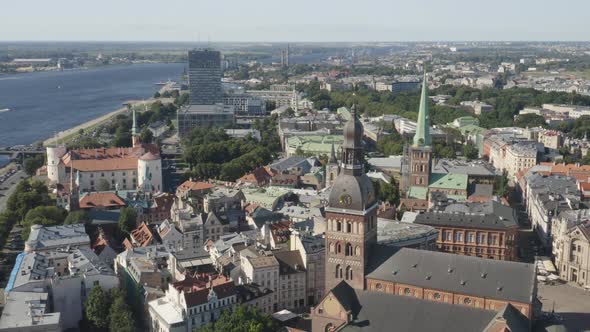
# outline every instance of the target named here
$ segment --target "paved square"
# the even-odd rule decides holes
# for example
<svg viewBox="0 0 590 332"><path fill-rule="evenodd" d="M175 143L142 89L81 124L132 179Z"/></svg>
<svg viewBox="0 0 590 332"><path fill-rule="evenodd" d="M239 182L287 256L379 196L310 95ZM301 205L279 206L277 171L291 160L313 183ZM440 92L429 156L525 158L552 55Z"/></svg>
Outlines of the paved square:
<svg viewBox="0 0 590 332"><path fill-rule="evenodd" d="M538 288L538 298L543 304L543 311L547 312L551 312L554 304L555 308L555 312L560 314L564 319L563 324L567 327L569 331L590 331L590 292L576 287L565 284L559 284L554 286L550 286L539 283Z"/></svg>

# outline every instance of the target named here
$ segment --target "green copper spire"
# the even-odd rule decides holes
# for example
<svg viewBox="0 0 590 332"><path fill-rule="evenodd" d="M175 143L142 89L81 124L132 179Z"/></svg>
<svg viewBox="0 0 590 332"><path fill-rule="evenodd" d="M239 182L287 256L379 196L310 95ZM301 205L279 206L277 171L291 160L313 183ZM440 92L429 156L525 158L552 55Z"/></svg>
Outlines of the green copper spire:
<svg viewBox="0 0 590 332"><path fill-rule="evenodd" d="M135 109L133 109L132 114L133 119L132 130L132 134L133 136L137 135L137 129L136 120L136 116Z"/></svg>
<svg viewBox="0 0 590 332"><path fill-rule="evenodd" d="M428 89L427 76L425 71L423 80L421 97L420 102L419 111L415 135L413 141L413 146L417 147L424 146L431 146L430 124L429 117L429 106Z"/></svg>

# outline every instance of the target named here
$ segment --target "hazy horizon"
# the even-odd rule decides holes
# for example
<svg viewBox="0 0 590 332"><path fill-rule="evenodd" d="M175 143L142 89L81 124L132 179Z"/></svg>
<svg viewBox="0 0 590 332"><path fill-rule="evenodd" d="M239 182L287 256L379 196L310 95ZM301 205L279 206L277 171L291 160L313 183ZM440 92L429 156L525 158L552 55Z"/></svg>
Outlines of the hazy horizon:
<svg viewBox="0 0 590 332"><path fill-rule="evenodd" d="M151 0L140 1L134 0L125 1L105 0L92 6L82 6L75 0L62 0L55 2L13 2L5 3L0 14L0 41L9 42L19 41L142 42L250 42L399 42L532 41L588 41L590 1L574 0L564 2L524 0L518 1L500 0L477 3L465 0L424 0L418 3L386 0L371 0L363 2L341 1L337 4L307 0L291 3L263 0L246 2L231 0L221 3L174 0L163 2Z"/></svg>

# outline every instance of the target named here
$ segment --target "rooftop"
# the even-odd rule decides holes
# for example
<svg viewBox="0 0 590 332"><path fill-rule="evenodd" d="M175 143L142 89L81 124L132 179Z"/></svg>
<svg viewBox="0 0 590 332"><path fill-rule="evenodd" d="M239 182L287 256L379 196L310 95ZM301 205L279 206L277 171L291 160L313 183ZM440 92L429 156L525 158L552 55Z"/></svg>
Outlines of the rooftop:
<svg viewBox="0 0 590 332"><path fill-rule="evenodd" d="M382 219L378 219L377 230L377 240L379 244L388 245L403 245L403 242L431 237L436 237L438 233L436 229L430 226L414 224Z"/></svg>
<svg viewBox="0 0 590 332"><path fill-rule="evenodd" d="M465 174L458 174L448 173L446 174L432 174L431 177L429 188L452 189L457 189L466 190L468 182L468 176Z"/></svg>
<svg viewBox="0 0 590 332"><path fill-rule="evenodd" d="M449 173L458 174L462 174L470 176L494 176L498 175L496 170L491 164L487 162L482 160L478 160L468 161L456 159L440 159L432 169L432 173L446 174Z"/></svg>
<svg viewBox="0 0 590 332"><path fill-rule="evenodd" d="M535 284L535 264L530 264L496 260L438 252L401 248L391 255L392 249L376 245L371 266L375 267L367 276L367 278L417 286L437 290L446 291L492 299L496 299L526 303L533 303L533 291Z"/></svg>
<svg viewBox="0 0 590 332"><path fill-rule="evenodd" d="M68 225L52 226L48 227L40 225L35 225L31 226L31 231L26 244L28 251L41 250L68 246L85 245L90 245L90 238L86 233L84 224L74 224Z"/></svg>
<svg viewBox="0 0 590 332"><path fill-rule="evenodd" d="M336 287L346 286L348 290L334 288L333 293L340 303L345 302L344 306L351 311L353 320L340 331L363 331L372 332L389 331L393 325L396 331L483 331L501 315L495 311L424 300L403 296L360 290L354 290L348 286L342 284ZM521 314L516 322L510 321L509 327L511 331L518 332L528 331L528 320Z"/></svg>
<svg viewBox="0 0 590 332"><path fill-rule="evenodd" d="M6 295L6 303L3 309L2 316L0 319L0 330L9 329L15 331L20 329L27 330L30 328L34 328L39 331L45 328L52 331L57 329L60 323L60 313L49 313L49 308L48 293L34 292L12 292Z"/></svg>

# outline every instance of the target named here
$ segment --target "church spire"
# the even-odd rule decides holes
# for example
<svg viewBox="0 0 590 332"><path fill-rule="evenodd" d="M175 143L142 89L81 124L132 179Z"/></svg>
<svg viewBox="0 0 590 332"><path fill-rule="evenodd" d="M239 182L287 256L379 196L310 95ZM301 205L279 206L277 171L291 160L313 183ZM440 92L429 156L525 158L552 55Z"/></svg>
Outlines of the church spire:
<svg viewBox="0 0 590 332"><path fill-rule="evenodd" d="M430 146L431 144L430 126L429 115L429 107L428 88L427 75L425 70L422 86L422 89L418 117L415 135L413 141L413 146L417 147L424 146Z"/></svg>
<svg viewBox="0 0 590 332"><path fill-rule="evenodd" d="M337 162L335 150L335 146L333 142L331 148L331 150L330 159L329 157L328 163L331 164L336 164Z"/></svg>
<svg viewBox="0 0 590 332"><path fill-rule="evenodd" d="M137 135L137 126L136 117L136 113L135 109L133 109L132 114L132 122L133 120L132 127L132 134L133 136Z"/></svg>
<svg viewBox="0 0 590 332"><path fill-rule="evenodd" d="M139 134L137 130L136 111L137 110L133 109L132 114L132 118L133 120L131 132L132 134L132 146L135 147L140 145L140 143ZM146 108L147 110L147 106L146 104Z"/></svg>

